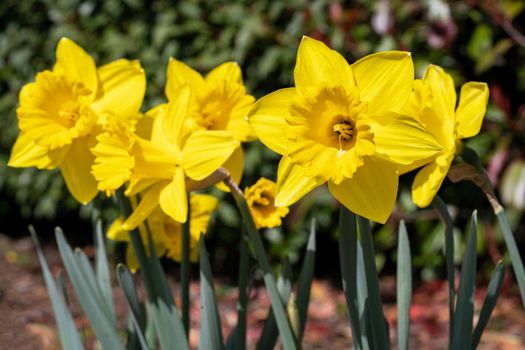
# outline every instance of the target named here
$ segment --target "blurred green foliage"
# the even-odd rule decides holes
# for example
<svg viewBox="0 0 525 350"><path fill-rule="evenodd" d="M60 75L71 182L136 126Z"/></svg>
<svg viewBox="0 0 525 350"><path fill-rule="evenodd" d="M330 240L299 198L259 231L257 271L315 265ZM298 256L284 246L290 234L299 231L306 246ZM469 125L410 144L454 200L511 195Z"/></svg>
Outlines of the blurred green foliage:
<svg viewBox="0 0 525 350"><path fill-rule="evenodd" d="M296 51L302 35L316 37L341 53L351 62L371 52L394 49L411 51L419 77L429 63L441 65L453 76L458 86L466 81L486 81L491 87L491 99L482 133L467 143L480 153L495 184L508 192L502 196L507 205L518 237L524 237L523 198L513 194L513 190L525 188L523 161L525 149L525 28L524 2L511 0L472 2L360 0L350 3L333 0L291 0L219 1L189 0L173 2L166 0L143 1L131 0L84 1L80 0L3 0L0 4L0 177L0 230L13 234L20 233L28 222L50 222L66 227L65 221L78 220L78 212L85 220L101 213L107 220L115 215L112 202L100 196L97 202L81 209L69 196L57 171L38 171L34 169L11 169L6 166L11 148L18 133L16 115L18 93L24 84L33 80L36 73L52 67L56 43L62 35L72 38L93 56L99 65L120 58L139 59L146 70L148 81L144 110L164 100L165 68L171 55L204 72L227 60L235 60L241 65L248 90L257 97L279 88L292 85ZM415 266L419 267L423 278L431 278L442 273L443 230L432 210L417 210L410 200L411 175L402 178L398 206L389 223L376 233L378 264L388 271L393 269L395 256L391 256L396 244L395 228L399 219L405 219L409 227ZM271 254L277 259L286 255L296 262L299 249L306 240L307 219L316 218L320 231L318 275L337 275L337 260L334 256L337 218L334 201L324 189L318 189L294 207L283 228L269 230L265 233ZM494 260L501 251L499 231L492 225L493 217L483 195L471 184L452 185L446 180L441 194L454 211L458 228L458 241L472 207L479 210L483 236L480 240L488 249L480 249L481 258ZM238 216L228 195L218 193L224 199L214 221L212 240L214 258L224 262L224 273L237 261L227 250L238 243ZM242 185L252 185L260 176L274 178L278 158L258 142L246 146L246 172ZM90 234L89 224L77 229L77 235Z"/></svg>

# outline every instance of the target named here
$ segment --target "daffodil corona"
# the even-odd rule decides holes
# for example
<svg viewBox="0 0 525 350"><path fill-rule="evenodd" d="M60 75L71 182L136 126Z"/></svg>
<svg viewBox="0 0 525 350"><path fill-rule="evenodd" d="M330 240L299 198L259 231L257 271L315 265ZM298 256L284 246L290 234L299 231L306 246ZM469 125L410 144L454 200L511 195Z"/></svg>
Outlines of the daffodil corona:
<svg viewBox="0 0 525 350"><path fill-rule="evenodd" d="M282 218L288 214L289 210L286 206L275 207L276 183L265 178L261 178L252 186L245 188L244 194L251 213L257 228L269 228L281 226L282 222Z"/></svg>
<svg viewBox="0 0 525 350"><path fill-rule="evenodd" d="M469 82L464 84L461 89L459 103L456 109L456 92L452 78L439 66L431 65L427 69L422 80L416 80L414 91L403 109L405 113L416 116L438 141L442 147L442 151L433 156L430 161L416 162L401 170L406 172L422 165L426 164L417 174L412 187L412 193L413 201L420 207L428 206L438 191L447 174L455 155L461 151L461 139L474 136L479 133L489 96L488 86L484 83L476 82Z"/></svg>
<svg viewBox="0 0 525 350"><path fill-rule="evenodd" d="M294 75L296 87L276 91L257 101L249 116L249 121L259 138L270 148L283 156L278 169L276 206L290 205L317 186L327 182L330 191L342 204L357 214L379 222L385 222L393 208L397 193L399 167L421 159L428 159L441 150L441 146L418 121L399 112L412 91L414 77L413 64L409 53L396 51L376 53L349 65L343 57L320 42L304 36L299 47Z"/></svg>
<svg viewBox="0 0 525 350"><path fill-rule="evenodd" d="M17 111L20 134L13 148L9 163L12 167L37 167L41 169L51 169L59 167L70 192L78 201L84 204L90 201L97 194L97 184L91 173L91 167L95 158L89 150L96 144L96 138L113 118L137 118L145 91L145 73L138 62L121 59L97 68L94 61L83 49L67 38L62 38L58 44L56 52L56 63L53 69L38 73L34 82L24 86L20 93L20 105Z"/></svg>

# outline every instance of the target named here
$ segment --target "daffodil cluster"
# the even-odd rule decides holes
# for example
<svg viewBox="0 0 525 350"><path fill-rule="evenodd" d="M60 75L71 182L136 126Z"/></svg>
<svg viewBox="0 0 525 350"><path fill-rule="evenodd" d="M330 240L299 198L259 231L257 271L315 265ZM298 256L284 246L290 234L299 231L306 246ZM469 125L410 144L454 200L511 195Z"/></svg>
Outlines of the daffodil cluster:
<svg viewBox="0 0 525 350"><path fill-rule="evenodd" d="M132 215L119 221L111 231L116 240L122 238L119 232L139 227L147 219L152 226L165 227L173 222L184 223L188 217L188 205L193 207L193 196L188 204L188 193L214 183L211 179L218 170L226 169L236 184L241 180L244 164L242 144L258 138L268 147L282 156L277 173L277 184L263 179L245 192L258 227L278 226L288 207L316 187L326 183L330 191L339 202L355 213L381 223L387 220L395 204L400 175L420 167L412 188L414 202L420 206L428 205L437 192L456 154L461 151L461 139L476 135L480 129L488 98L488 89L485 83L470 82L463 85L458 105L453 80L441 67L430 66L421 80L414 79L414 68L410 52L392 51L375 53L350 64L339 54L313 38L304 37L299 46L294 74L295 86L270 93L257 101L246 91L239 66L233 62L223 63L204 76L177 59L170 59L167 69L166 102L144 113L140 111L146 87L144 71L137 61L118 60L97 68L92 58L70 39L62 39L57 46L57 61L52 70L42 72L20 92L20 105L17 111L20 134L13 148L9 165L15 167L59 168L72 195L81 203L88 203L100 190L111 196L120 186L126 186L125 195L138 200ZM159 238L169 255L177 259L177 249L170 249L169 238ZM159 233L159 237L179 237Z"/></svg>

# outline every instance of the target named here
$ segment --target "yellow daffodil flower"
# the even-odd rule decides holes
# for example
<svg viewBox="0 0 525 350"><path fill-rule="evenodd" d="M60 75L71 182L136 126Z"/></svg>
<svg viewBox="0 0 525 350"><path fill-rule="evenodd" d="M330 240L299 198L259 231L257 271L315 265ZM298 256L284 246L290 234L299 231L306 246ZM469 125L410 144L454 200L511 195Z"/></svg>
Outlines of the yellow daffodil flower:
<svg viewBox="0 0 525 350"><path fill-rule="evenodd" d="M95 158L89 150L96 144L96 137L114 117L134 118L138 115L145 91L145 73L138 62L121 59L97 68L94 61L83 49L67 38L59 40L56 52L56 63L51 71L47 70L37 74L35 81L24 86L20 93L20 105L17 110L20 134L13 148L8 165L14 167L36 167L40 169L52 169L59 167L69 190L75 199L84 204L90 201L97 194L97 184L91 173L91 167Z"/></svg>
<svg viewBox="0 0 525 350"><path fill-rule="evenodd" d="M282 225L282 218L288 214L289 210L287 206L275 207L276 183L265 178L261 178L252 186L245 188L244 194L251 213L257 228L270 228L280 226Z"/></svg>
<svg viewBox="0 0 525 350"><path fill-rule="evenodd" d="M402 110L408 114L417 116L422 124L429 130L442 146L442 151L433 156L430 161L416 162L402 169L404 173L427 163L417 174L412 187L412 195L414 203L421 207L428 206L438 191L447 174L456 153L461 152L461 139L474 136L479 133L489 96L488 86L484 83L476 82L469 82L464 84L461 89L459 103L456 109L456 91L452 78L440 66L430 65L426 71L423 79L415 82L414 91Z"/></svg>
<svg viewBox="0 0 525 350"><path fill-rule="evenodd" d="M276 206L290 205L317 186L327 182L330 191L340 203L357 214L382 223L386 221L395 203L398 183L398 170L400 166L412 163L416 160L429 158L441 150L441 146L416 119L399 113L412 91L414 76L413 65L410 53L395 51L381 52L367 56L351 65L339 54L318 41L304 36L298 50L294 76L296 88L285 88L272 93L258 100L249 115L249 121L257 135L266 146L283 156L278 169Z"/></svg>
<svg viewBox="0 0 525 350"><path fill-rule="evenodd" d="M157 207L146 220L152 233L152 237L156 252L160 256L165 256L175 261L180 262L182 258L181 243L182 245L182 224L173 220ZM190 261L197 262L198 258L198 246L201 236L206 233L212 212L218 207L218 201L215 197L207 195L196 194L190 196ZM129 242L129 234L122 226L124 221L123 218L117 218L112 224L107 232L108 238L117 241ZM130 244L128 244L126 254L126 262L130 270L134 271L138 269L138 262L136 257ZM140 227L140 234L145 245L147 248L147 235L142 225Z"/></svg>
<svg viewBox="0 0 525 350"><path fill-rule="evenodd" d="M226 131L198 130L185 134L183 126L188 114L191 92L189 86L184 85L166 107L158 108L151 129L151 140L142 138L125 126L114 124L115 129L98 136L98 145L92 149L96 157L93 173L99 183L99 189L112 192L129 180L130 184L126 192L127 197L141 193L142 200L132 214L123 225L126 230L135 228L149 216L159 204L163 212L177 222L185 222L187 218L186 180L199 181L206 179L226 161L238 146L238 142Z"/></svg>
<svg viewBox="0 0 525 350"><path fill-rule="evenodd" d="M169 62L167 70L167 80L165 92L169 102L175 98L179 88L187 83L190 87L192 94L189 107L189 117L186 122L186 127L191 130L226 131L239 143L235 151L223 166L229 171L234 181L239 184L243 172L244 156L241 142L247 142L255 139L255 135L251 127L246 121L246 117L253 105L255 100L253 96L247 94L246 89L243 84L242 74L237 62L226 62L211 70L205 77L184 63L172 58Z"/></svg>

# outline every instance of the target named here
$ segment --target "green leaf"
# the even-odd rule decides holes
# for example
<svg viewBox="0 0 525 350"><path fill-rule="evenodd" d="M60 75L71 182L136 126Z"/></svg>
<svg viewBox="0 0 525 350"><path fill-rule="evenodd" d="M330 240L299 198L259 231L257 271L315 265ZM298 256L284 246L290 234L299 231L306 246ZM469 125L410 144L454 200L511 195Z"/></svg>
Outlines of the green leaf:
<svg viewBox="0 0 525 350"><path fill-rule="evenodd" d="M375 262L375 255L371 230L370 223L367 219L357 216L361 244L362 244L366 283L368 294L368 302L371 327L371 338L374 342L374 349L389 349L389 340L387 332L387 327L385 327L385 319L383 314L382 303L380 295L379 283L377 270Z"/></svg>
<svg viewBox="0 0 525 350"><path fill-rule="evenodd" d="M411 258L410 244L405 224L401 220L399 227L399 235L397 259L397 296L398 318L398 350L408 349L408 343L410 320L410 308L412 293L412 281Z"/></svg>
<svg viewBox="0 0 525 350"><path fill-rule="evenodd" d="M190 326L190 299L189 292L191 275L190 256L190 230L191 212L190 214L191 207L189 197L189 193L186 197L188 211L186 222L182 224L182 233L181 248L182 252L181 267L181 303L182 322L186 330L187 334L189 334Z"/></svg>
<svg viewBox="0 0 525 350"><path fill-rule="evenodd" d="M62 349L68 349L77 350L84 349L79 334L77 330L71 313L59 289L55 283L40 246L36 233L33 227L29 225L29 229L36 248L38 257L43 273L48 293L52 303L54 314L58 329L61 346Z"/></svg>
<svg viewBox="0 0 525 350"><path fill-rule="evenodd" d="M98 283L103 299L107 302L110 311L115 319L112 291L111 280L109 272L108 264L107 255L104 242L104 236L102 228L102 223L100 219L96 222L95 253L95 257L96 275Z"/></svg>
<svg viewBox="0 0 525 350"><path fill-rule="evenodd" d="M455 297L454 264L454 225L445 203L437 194L432 201L432 205L439 213L445 225L445 247L446 265L448 286L449 302L449 329L452 330L454 327L454 305ZM449 332L449 346L451 343L452 331Z"/></svg>
<svg viewBox="0 0 525 350"><path fill-rule="evenodd" d="M498 262L491 278L483 304L480 312L479 319L473 334L472 341L471 349L476 349L478 345L483 332L490 318L492 312L496 304L503 283L505 272L505 267L502 261L498 261Z"/></svg>
<svg viewBox="0 0 525 350"><path fill-rule="evenodd" d="M304 259L298 283L297 294L297 306L300 325L298 337L299 342L302 339L307 319L308 307L310 300L310 294L315 268L316 244L316 237L315 220L312 218L310 232Z"/></svg>
<svg viewBox="0 0 525 350"><path fill-rule="evenodd" d="M459 286L454 319L454 327L452 330L452 338L451 349L470 349L472 342L472 326L474 311L474 299L477 250L477 218L476 211L474 211L471 219L468 239L461 272L461 277Z"/></svg>
<svg viewBox="0 0 525 350"><path fill-rule="evenodd" d="M354 346L356 350L363 349L359 311L358 310L358 292L357 288L358 284L357 271L357 241L356 218L355 214L351 213L347 208L341 205L339 219L339 247L340 265L343 288L345 295L350 321L352 332L352 336L355 342ZM361 285L365 285L363 282Z"/></svg>
<svg viewBox="0 0 525 350"><path fill-rule="evenodd" d="M156 303L147 302L146 307L147 312L151 320L162 350L173 350L171 349L190 350L186 336L186 332L174 306L166 304L165 300L158 299Z"/></svg>
<svg viewBox="0 0 525 350"><path fill-rule="evenodd" d="M117 267L117 278L122 289L127 302L130 309L134 328L141 344L145 343L144 338L143 331L145 327L146 321L144 310L143 306L140 304L133 281L131 274L126 266L120 263Z"/></svg>
<svg viewBox="0 0 525 350"><path fill-rule="evenodd" d="M274 313L271 309L264 324L262 333L257 344L257 350L274 349L279 333ZM285 258L283 262L282 270L277 281L277 286L280 296L280 300L283 305L286 305L291 293L292 277L292 270L288 259Z"/></svg>
<svg viewBox="0 0 525 350"><path fill-rule="evenodd" d="M275 316L282 342L282 345L285 350L290 350L297 349L298 347L283 304L280 297L272 270L270 265L260 236L252 217L245 199L241 191L238 188L231 191L241 215L249 240L252 243L256 258L263 273L263 277L271 302L272 309Z"/></svg>
<svg viewBox="0 0 525 350"><path fill-rule="evenodd" d="M199 244L200 281L201 285L201 329L200 334L199 349L208 350L219 350L223 348L223 343L220 319L217 306L212 273L207 250L206 249L204 239L201 237Z"/></svg>
<svg viewBox="0 0 525 350"><path fill-rule="evenodd" d="M113 322L107 312L107 303L101 303L99 298L100 292L93 289L93 283L90 279L85 266L80 267L79 265L85 265L82 253L75 256L71 248L65 239L61 230L57 227L56 232L56 237L60 253L66 269L80 304L85 313L96 336L103 348L119 350L124 348Z"/></svg>

